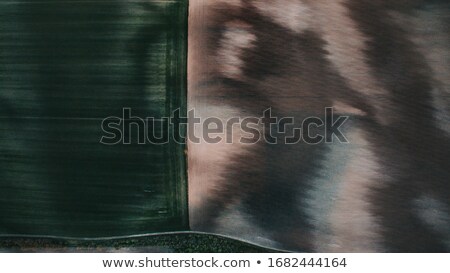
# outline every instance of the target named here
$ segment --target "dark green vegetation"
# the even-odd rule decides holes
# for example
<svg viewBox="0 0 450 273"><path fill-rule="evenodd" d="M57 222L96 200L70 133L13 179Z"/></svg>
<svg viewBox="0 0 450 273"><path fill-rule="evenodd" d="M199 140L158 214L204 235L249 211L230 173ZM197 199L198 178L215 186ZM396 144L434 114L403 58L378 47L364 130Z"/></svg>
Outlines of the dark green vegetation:
<svg viewBox="0 0 450 273"><path fill-rule="evenodd" d="M185 111L186 2L138 1L14 1L0 1L0 234L69 236L74 237L106 237L188 229L184 153L184 146L173 143L169 145L100 145L102 120L109 116L122 116L122 108L131 107L133 116L146 117L166 116L179 106Z"/></svg>
<svg viewBox="0 0 450 273"><path fill-rule="evenodd" d="M13 251L22 252L103 252L107 251L112 252L173 252L200 253L214 253L218 252L231 253L240 253L275 252L266 249L238 241L217 236L201 234L172 234L166 235L149 236L129 239L104 240L94 241L61 240L59 239L36 239L14 238L0 238L0 251L5 250L9 252Z"/></svg>

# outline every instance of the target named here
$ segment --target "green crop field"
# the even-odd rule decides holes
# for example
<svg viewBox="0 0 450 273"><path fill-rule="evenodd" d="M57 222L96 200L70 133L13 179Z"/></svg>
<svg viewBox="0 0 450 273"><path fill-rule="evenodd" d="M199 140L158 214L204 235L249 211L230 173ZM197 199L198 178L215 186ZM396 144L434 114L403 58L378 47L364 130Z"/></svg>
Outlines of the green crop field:
<svg viewBox="0 0 450 273"><path fill-rule="evenodd" d="M80 238L96 238L188 229L184 145L172 141L165 145L139 145L134 142L130 144L104 145L99 142L103 134L102 120L110 116L122 117L123 108L130 108L134 117L168 117L172 111L179 108L185 113L186 95L186 1L37 1L0 1L0 235L44 235Z"/></svg>

